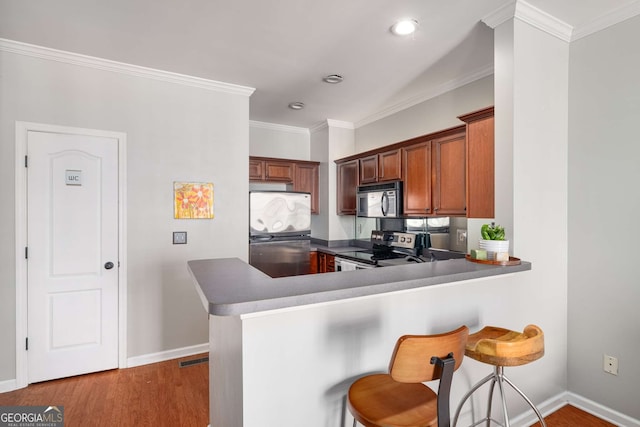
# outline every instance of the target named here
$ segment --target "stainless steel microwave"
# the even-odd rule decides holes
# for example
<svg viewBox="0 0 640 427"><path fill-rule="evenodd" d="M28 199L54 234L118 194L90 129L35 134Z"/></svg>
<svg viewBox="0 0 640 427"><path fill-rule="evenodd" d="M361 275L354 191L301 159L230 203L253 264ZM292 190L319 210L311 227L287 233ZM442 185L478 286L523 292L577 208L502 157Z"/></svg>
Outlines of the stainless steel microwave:
<svg viewBox="0 0 640 427"><path fill-rule="evenodd" d="M357 187L357 216L379 218L379 217L390 218L400 217L402 214L403 198L402 191L402 181L395 181L391 182L361 186Z"/></svg>

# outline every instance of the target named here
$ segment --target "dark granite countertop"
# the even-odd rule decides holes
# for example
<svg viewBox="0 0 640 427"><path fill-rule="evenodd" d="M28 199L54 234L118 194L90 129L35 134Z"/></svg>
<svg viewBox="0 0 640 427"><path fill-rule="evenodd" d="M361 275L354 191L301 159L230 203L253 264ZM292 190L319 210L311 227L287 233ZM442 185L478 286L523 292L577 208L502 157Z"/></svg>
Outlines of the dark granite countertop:
<svg viewBox="0 0 640 427"><path fill-rule="evenodd" d="M204 305L212 315L225 316L232 316L284 308L301 306L391 292L425 287L473 279L513 273L530 270L532 264L523 261L519 266L505 266L481 264L462 259L450 260L352 271L315 274L278 278L272 278L238 258L188 260L188 268L196 283L196 288Z"/></svg>

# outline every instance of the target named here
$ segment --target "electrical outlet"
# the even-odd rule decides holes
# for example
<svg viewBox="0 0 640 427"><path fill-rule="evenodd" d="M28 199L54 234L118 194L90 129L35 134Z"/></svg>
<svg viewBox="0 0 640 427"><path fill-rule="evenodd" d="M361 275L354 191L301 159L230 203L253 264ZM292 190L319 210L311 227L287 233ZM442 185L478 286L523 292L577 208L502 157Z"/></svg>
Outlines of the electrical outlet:
<svg viewBox="0 0 640 427"><path fill-rule="evenodd" d="M616 357L610 356L605 354L604 357L603 364L603 368L605 372L615 375L618 375L618 360Z"/></svg>
<svg viewBox="0 0 640 427"><path fill-rule="evenodd" d="M467 234L467 230L465 229L458 229L457 232L457 240L459 244L463 244L466 243Z"/></svg>

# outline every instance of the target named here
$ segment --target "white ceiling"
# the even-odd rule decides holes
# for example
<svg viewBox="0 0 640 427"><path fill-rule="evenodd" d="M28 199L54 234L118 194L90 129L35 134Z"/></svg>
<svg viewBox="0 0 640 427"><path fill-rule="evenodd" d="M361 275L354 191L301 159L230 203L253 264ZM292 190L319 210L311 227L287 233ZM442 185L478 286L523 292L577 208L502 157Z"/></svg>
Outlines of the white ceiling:
<svg viewBox="0 0 640 427"><path fill-rule="evenodd" d="M134 0L64 0L48 1L0 0L0 38L13 40L101 58L256 88L251 98L250 120L302 127L312 127L327 119L362 123L438 93L441 89L491 73L493 61L493 33L480 19L513 0ZM598 19L637 4L640 0L527 0L529 4L578 29L588 26ZM389 28L396 20L405 17L416 19L421 25L415 35L402 38L391 35ZM322 82L322 77L333 73L344 75L344 82L335 86ZM292 101L305 102L305 110L293 111L286 107Z"/></svg>

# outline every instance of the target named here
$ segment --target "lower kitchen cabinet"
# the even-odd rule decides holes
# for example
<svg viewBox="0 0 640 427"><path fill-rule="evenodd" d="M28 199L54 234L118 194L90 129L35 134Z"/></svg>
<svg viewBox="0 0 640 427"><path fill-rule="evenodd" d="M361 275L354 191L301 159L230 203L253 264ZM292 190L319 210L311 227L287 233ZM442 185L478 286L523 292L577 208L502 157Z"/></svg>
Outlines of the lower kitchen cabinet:
<svg viewBox="0 0 640 427"><path fill-rule="evenodd" d="M312 251L311 250L309 260L310 258L310 265L309 274L314 274L318 273L318 257L319 253L316 251Z"/></svg>
<svg viewBox="0 0 640 427"><path fill-rule="evenodd" d="M335 259L334 255L329 254L322 252L318 252L318 272L320 273L335 272Z"/></svg>

